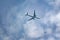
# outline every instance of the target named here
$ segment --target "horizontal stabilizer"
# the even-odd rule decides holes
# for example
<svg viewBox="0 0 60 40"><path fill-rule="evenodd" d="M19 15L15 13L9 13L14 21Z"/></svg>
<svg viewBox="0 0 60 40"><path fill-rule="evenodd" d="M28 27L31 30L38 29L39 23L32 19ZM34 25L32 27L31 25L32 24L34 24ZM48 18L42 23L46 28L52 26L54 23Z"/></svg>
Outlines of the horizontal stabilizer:
<svg viewBox="0 0 60 40"><path fill-rule="evenodd" d="M27 13L25 16L27 16L29 14Z"/></svg>

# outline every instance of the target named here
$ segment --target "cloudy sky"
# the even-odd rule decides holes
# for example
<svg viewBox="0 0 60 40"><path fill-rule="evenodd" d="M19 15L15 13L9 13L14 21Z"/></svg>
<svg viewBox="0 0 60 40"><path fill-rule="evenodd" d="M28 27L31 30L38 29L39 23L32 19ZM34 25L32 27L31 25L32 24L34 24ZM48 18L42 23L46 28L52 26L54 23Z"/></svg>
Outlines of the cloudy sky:
<svg viewBox="0 0 60 40"><path fill-rule="evenodd" d="M0 0L0 40L60 40L60 0ZM28 12L29 15L33 15L34 11L35 10L37 17L41 18L40 19L36 19L34 20L28 21L31 17L26 16L24 15Z"/></svg>

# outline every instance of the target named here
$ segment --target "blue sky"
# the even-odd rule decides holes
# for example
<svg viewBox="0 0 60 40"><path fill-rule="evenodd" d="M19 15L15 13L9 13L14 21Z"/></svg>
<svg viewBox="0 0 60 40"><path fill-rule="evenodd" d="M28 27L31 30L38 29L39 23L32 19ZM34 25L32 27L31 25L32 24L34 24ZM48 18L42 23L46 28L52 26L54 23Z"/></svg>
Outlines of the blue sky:
<svg viewBox="0 0 60 40"><path fill-rule="evenodd" d="M60 0L0 0L0 40L60 40L60 32L59 34L60 30ZM33 15L34 9L36 12L37 17L40 17L40 19L37 19L29 21L27 20L31 18L24 15L28 12L29 15Z"/></svg>

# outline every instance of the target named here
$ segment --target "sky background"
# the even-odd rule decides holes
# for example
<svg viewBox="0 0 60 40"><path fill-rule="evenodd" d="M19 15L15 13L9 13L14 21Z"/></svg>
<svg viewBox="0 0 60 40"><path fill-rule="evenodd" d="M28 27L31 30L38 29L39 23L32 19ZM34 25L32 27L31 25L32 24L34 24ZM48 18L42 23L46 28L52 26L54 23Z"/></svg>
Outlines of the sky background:
<svg viewBox="0 0 60 40"><path fill-rule="evenodd" d="M0 40L60 40L60 0L0 0ZM28 12L29 15L33 15L34 11L35 10L37 17L41 18L40 19L36 19L34 20L28 21L31 17L26 16L24 15Z"/></svg>

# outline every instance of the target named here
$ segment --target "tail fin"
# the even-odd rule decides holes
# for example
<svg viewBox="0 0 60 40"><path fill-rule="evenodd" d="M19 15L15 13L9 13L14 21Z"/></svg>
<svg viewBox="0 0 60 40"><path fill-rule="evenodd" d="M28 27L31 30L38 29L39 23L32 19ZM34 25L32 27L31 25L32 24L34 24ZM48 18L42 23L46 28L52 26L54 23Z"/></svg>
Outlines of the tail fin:
<svg viewBox="0 0 60 40"><path fill-rule="evenodd" d="M27 14L25 16L29 15L28 14L28 11Z"/></svg>

